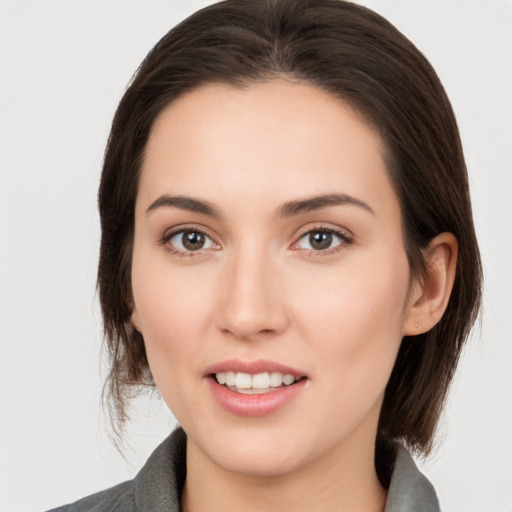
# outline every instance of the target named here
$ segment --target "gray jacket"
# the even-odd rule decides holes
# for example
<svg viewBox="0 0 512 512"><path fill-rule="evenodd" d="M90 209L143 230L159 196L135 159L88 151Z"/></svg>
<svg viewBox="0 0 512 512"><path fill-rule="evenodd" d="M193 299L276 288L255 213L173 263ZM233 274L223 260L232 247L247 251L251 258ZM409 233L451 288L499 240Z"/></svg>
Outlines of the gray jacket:
<svg viewBox="0 0 512 512"><path fill-rule="evenodd" d="M177 429L155 450L141 470L134 479L82 499L72 504L60 507L48 512L180 512L180 492L184 482L186 473L186 435L182 429ZM439 512L439 504L434 490L430 482L420 472L408 452L402 447L400 447L391 480L385 512Z"/></svg>

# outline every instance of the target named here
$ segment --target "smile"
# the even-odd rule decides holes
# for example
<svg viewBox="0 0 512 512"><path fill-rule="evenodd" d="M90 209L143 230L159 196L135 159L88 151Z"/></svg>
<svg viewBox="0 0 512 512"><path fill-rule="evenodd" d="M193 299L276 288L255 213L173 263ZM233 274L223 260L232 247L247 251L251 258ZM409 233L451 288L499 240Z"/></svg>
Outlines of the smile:
<svg viewBox="0 0 512 512"><path fill-rule="evenodd" d="M275 413L291 404L304 390L309 379L303 371L272 361L265 360L247 361L233 359L218 363L207 368L204 376L214 401L226 411L237 416L253 417L264 416Z"/></svg>
<svg viewBox="0 0 512 512"><path fill-rule="evenodd" d="M245 394L263 394L275 391L281 388L295 383L298 379L294 376L290 374L284 374L280 372L266 372L254 374L240 372L229 371L225 372L218 372L214 374L217 382L234 392Z"/></svg>

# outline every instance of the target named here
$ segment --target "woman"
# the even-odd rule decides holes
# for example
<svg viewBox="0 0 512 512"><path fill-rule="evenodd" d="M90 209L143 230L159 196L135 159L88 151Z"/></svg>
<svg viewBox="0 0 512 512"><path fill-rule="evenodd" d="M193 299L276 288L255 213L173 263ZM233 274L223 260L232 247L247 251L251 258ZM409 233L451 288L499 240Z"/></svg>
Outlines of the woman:
<svg viewBox="0 0 512 512"><path fill-rule="evenodd" d="M479 308L481 275L479 255L472 223L466 171L455 120L448 99L432 68L410 42L385 20L365 8L337 0L280 0L260 2L228 0L199 11L166 35L146 57L118 107L107 148L99 194L102 237L98 282L111 363L108 390L118 420L126 420L126 398L133 386L155 385L182 427L159 447L135 479L61 509L66 510L323 510L439 510L434 489L415 467L406 449L428 454L442 406L462 348Z"/></svg>

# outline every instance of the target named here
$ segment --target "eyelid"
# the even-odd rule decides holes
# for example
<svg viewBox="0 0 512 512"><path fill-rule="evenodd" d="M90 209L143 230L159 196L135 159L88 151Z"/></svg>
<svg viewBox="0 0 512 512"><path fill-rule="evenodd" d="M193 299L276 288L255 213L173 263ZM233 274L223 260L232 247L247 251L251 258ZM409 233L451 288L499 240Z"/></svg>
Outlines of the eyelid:
<svg viewBox="0 0 512 512"><path fill-rule="evenodd" d="M167 248L171 253L186 256L198 256L213 250L215 251L220 249L221 245L217 240L217 236L213 235L209 229L204 226L196 224L181 224L167 229L159 239L159 243ZM176 235L187 231L199 233L209 238L218 248L199 249L196 251L183 251L169 244L170 240Z"/></svg>
<svg viewBox="0 0 512 512"><path fill-rule="evenodd" d="M320 222L322 223L316 223L302 227L294 238L294 241L290 247L292 250L303 251L308 251L312 254L322 255L326 255L334 253L344 249L348 245L352 244L354 240L354 234L349 230L336 225ZM332 233L340 237L344 242L332 248L323 250L305 249L298 248L296 247L300 240L306 235L313 232L325 232Z"/></svg>

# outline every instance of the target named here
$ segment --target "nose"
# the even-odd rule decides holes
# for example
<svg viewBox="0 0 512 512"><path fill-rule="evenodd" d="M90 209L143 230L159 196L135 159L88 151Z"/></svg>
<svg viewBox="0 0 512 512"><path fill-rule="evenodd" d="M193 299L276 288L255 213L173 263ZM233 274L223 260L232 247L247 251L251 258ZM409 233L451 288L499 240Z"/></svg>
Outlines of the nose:
<svg viewBox="0 0 512 512"><path fill-rule="evenodd" d="M218 327L222 332L230 334L241 340L249 340L264 335L268 336L280 334L287 328L289 319L287 312L285 297L277 266L263 251L258 254L254 252L235 255L226 264L222 278L219 300L217 304L218 310L217 321Z"/></svg>

